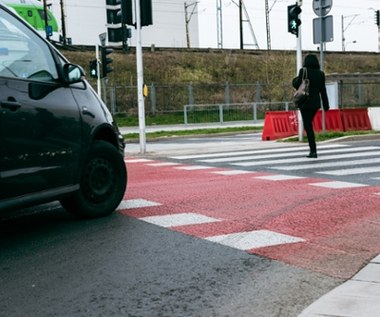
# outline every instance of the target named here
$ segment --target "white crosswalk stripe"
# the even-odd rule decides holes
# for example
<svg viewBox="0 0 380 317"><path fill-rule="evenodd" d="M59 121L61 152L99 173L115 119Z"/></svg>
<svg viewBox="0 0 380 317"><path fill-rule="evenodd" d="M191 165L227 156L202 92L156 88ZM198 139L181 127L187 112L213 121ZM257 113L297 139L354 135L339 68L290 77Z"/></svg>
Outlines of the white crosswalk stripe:
<svg viewBox="0 0 380 317"><path fill-rule="evenodd" d="M330 171L318 172L317 173L323 174L340 176L345 175L366 174L371 173L375 173L380 172L380 167L361 167L359 168L355 168L340 170L334 170Z"/></svg>
<svg viewBox="0 0 380 317"><path fill-rule="evenodd" d="M294 166L280 166L272 167L272 169L281 170L286 170L290 171L299 170L306 170L311 168L316 169L320 169L336 167L342 167L356 165L365 165L376 164L380 163L380 158L375 158L371 159L367 158L367 159L354 160L344 161L329 162L319 163L315 164L315 162L308 162L311 164L301 164Z"/></svg>
<svg viewBox="0 0 380 317"><path fill-rule="evenodd" d="M309 159L305 157L296 157L298 158L288 159L270 160L264 161L266 160L260 161L253 161L237 163L231 163L232 165L241 166L254 166L263 165L282 164L310 162L310 159ZM332 155L323 156L319 156L318 161L334 160L341 159L349 159L357 157L362 157L364 153L360 152L357 152L359 153L348 153ZM364 155L368 156L380 156L380 151L372 151L374 152L369 152Z"/></svg>
<svg viewBox="0 0 380 317"><path fill-rule="evenodd" d="M254 159L256 160L260 159L275 158L292 157L295 156L299 157L300 154L298 150L297 152L288 151L285 153L272 154L256 155L251 155L239 156L231 158L232 157L224 157L224 158L200 160L201 162L212 163L224 162L239 161L246 161ZM351 148L324 150L319 151L320 154L341 153L364 151L370 150L379 149L378 147L368 146L370 147L364 147L360 149L356 148Z"/></svg>
<svg viewBox="0 0 380 317"><path fill-rule="evenodd" d="M310 178L310 172L316 177L326 176L335 177L340 181L347 181L355 183L360 178L359 184L364 180L367 184L366 180L372 179L372 184L376 184L380 177L380 146L365 146L345 144L328 143L328 144L318 144L318 159L313 159L305 158L308 151L308 146L301 145L296 145L283 146L276 148L270 148L231 152L227 151L223 152L203 154L187 155L171 157L173 159L181 161L190 160L192 164L195 162L204 164L210 166L227 166L241 170L248 170L252 172L259 171L281 171L281 174L294 174L298 172L303 176L307 173Z"/></svg>
<svg viewBox="0 0 380 317"><path fill-rule="evenodd" d="M289 147L285 147L272 149L258 150L249 150L243 151L227 152L229 151L224 152L205 154L186 155L170 157L173 159L181 160L194 159L203 159L207 158L226 157L224 156L232 157L242 155L258 154L283 153L284 151L289 152L302 151L306 151L309 149L308 146L293 146ZM342 147L348 147L345 145L339 144L331 145L333 144L319 145L319 149L337 148Z"/></svg>

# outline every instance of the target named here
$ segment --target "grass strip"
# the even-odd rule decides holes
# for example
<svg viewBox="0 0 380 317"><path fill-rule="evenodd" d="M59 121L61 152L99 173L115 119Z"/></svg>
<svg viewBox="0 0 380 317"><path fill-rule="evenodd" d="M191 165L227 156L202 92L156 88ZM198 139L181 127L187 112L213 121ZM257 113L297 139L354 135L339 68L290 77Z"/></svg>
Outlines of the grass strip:
<svg viewBox="0 0 380 317"><path fill-rule="evenodd" d="M216 128L196 129L168 131L163 131L147 132L146 135L147 140L152 140L161 138L182 137L196 136L205 135L216 135L232 133L241 132L254 132L261 131L263 127L242 126L244 127L238 127ZM138 140L139 136L139 133L128 133L123 135L124 139L127 141L131 141Z"/></svg>

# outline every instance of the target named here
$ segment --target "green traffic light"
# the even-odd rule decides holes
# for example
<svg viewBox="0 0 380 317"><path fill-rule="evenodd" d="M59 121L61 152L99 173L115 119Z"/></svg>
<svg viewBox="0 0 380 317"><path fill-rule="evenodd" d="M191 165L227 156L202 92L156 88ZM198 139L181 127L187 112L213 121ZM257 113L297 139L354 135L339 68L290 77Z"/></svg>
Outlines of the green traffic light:
<svg viewBox="0 0 380 317"><path fill-rule="evenodd" d="M302 9L296 4L294 5L292 5L288 6L288 32L289 32L297 36L298 38L299 26L301 25L301 21L299 17L299 15L302 11Z"/></svg>

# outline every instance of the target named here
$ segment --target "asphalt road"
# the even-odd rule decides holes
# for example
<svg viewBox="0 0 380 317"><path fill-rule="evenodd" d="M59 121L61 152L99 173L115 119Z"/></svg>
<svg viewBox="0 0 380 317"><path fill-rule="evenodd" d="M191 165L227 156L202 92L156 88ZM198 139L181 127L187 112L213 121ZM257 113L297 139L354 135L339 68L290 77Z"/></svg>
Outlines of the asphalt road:
<svg viewBox="0 0 380 317"><path fill-rule="evenodd" d="M156 163L177 163L188 166L208 166L219 171L240 169L253 172L261 177L279 173L271 164L250 167L234 166L227 162L199 162L205 157L177 158L186 155L202 155L230 151L271 150L274 146L285 153L290 145L261 142L257 135L240 135L235 137L199 138L161 141L147 146L149 153L137 156L137 144L127 147L127 160L148 159L152 161L128 164L130 178L124 205L111 217L81 222L68 214L55 203L18 211L14 216L2 215L0 221L0 316L266 316L296 316L312 302L348 278L334 270L323 271L324 265L339 264L321 257L319 269L311 265L304 251L312 249L316 254L307 254L312 260L320 250L338 250L333 260L340 260L343 253L349 254L342 239L350 239L341 234L339 247L331 245L331 235L321 237L321 231L303 236L305 242L256 249L242 250L207 239L210 234L249 226L258 230L263 226L268 230L290 230L282 224L292 224L288 217L294 210L293 197L289 193L297 194L296 188L309 197L309 202L320 194L318 187L310 189L308 177L320 182L320 176L315 169L287 172L292 175L307 177L300 184L293 180L283 185L275 185L264 179L256 180L262 190L268 190L279 196L285 192L290 207L266 210L271 199L264 199L259 212L250 214L252 201L236 198L240 193L247 197L251 188L252 175L238 174L236 179L225 179L204 170L183 170L164 165L147 166ZM218 217L218 223L165 227L147 221L147 216L175 215L181 212L197 212L209 217ZM367 195L376 179L366 173L347 176L322 175L324 179L363 183L368 186L360 190L360 195ZM130 201L139 199L160 202L158 206L147 207L127 206ZM355 263L347 269L348 274L364 263ZM348 188L343 192L358 195L358 189ZM375 211L366 216L365 220L371 220L378 216ZM301 226L295 226L293 233L303 234ZM375 248L358 259L370 257ZM324 199L332 190L323 188ZM341 222L337 221L331 231L337 230ZM359 146L374 146L372 141ZM362 247L347 240L347 245ZM303 215L296 212L293 220ZM299 251L293 248L301 245ZM323 246L314 250L313 246ZM325 256L331 259L332 253Z"/></svg>
<svg viewBox="0 0 380 317"><path fill-rule="evenodd" d="M294 316L315 299L339 283L337 279L331 278L227 247L168 230L119 214L98 220L80 221L73 218L58 207L50 210L55 205L48 205L38 209L28 210L25 215L14 219L3 220L1 224L0 257L0 316L199 316Z"/></svg>

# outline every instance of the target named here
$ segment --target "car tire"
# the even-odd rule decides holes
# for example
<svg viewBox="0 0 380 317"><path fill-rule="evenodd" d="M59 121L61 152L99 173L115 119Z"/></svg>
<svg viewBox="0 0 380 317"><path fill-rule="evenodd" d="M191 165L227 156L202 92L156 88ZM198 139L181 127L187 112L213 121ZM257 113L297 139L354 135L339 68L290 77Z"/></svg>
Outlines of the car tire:
<svg viewBox="0 0 380 317"><path fill-rule="evenodd" d="M95 141L90 150L82 170L80 181L80 189L73 195L61 200L62 206L69 212L82 218L94 218L106 216L112 213L120 203L124 196L127 184L127 171L123 156L120 153L112 144L104 141Z"/></svg>

